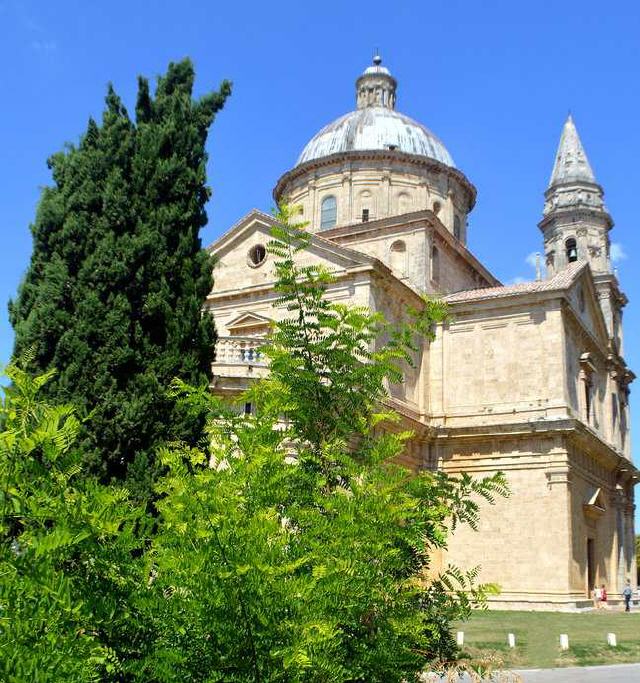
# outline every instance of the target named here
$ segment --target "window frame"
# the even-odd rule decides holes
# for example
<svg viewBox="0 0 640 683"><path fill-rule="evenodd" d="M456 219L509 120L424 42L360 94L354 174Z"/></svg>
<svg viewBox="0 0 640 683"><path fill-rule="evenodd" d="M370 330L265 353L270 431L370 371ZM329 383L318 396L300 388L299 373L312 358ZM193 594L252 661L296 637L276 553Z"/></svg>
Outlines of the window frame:
<svg viewBox="0 0 640 683"><path fill-rule="evenodd" d="M337 224L337 198L335 195L331 194L323 197L320 207L320 230L326 230L336 226ZM332 201L332 207L327 205Z"/></svg>

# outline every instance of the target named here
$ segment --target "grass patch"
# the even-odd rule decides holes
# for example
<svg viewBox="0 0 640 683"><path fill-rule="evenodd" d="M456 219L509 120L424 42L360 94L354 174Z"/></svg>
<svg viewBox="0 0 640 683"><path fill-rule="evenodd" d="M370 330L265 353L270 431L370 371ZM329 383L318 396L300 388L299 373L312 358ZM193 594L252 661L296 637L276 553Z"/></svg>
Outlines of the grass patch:
<svg viewBox="0 0 640 683"><path fill-rule="evenodd" d="M640 643L624 644L619 643L617 647L611 647L607 645L599 645L593 646L581 645L571 646L567 652L563 652L559 658L563 666L586 666L602 664L618 664L625 663L640 662Z"/></svg>
<svg viewBox="0 0 640 683"><path fill-rule="evenodd" d="M506 668L528 668L608 664L640 662L640 612L630 613L608 611L576 613L477 611L468 622L457 624L455 630L465 631L465 641L461 656L469 662L489 656L502 659ZM570 650L563 652L559 646L559 636L562 632L569 635ZM618 648L608 647L606 637L609 632L616 633ZM507 633L515 633L516 647L512 649L507 646Z"/></svg>

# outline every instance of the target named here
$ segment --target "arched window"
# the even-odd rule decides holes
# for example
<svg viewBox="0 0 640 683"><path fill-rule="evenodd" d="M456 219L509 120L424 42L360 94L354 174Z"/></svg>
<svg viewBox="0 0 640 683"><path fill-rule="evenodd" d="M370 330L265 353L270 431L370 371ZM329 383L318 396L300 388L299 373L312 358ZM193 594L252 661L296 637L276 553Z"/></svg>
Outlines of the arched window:
<svg viewBox="0 0 640 683"><path fill-rule="evenodd" d="M322 200L321 207L321 218L320 229L327 229L336 225L337 219L337 204L336 197L332 195L329 195Z"/></svg>
<svg viewBox="0 0 640 683"><path fill-rule="evenodd" d="M459 216L455 215L454 218L454 237L459 240L461 239L461 222Z"/></svg>
<svg viewBox="0 0 640 683"><path fill-rule="evenodd" d="M431 280L438 283L440 274L439 255L439 251L436 246L432 246L431 253Z"/></svg>
<svg viewBox="0 0 640 683"><path fill-rule="evenodd" d="M402 276L406 275L406 246L405 242L401 240L397 240L390 246L390 265L393 271Z"/></svg>
<svg viewBox="0 0 640 683"><path fill-rule="evenodd" d="M576 241L573 237L566 240L565 245L567 261L569 263L577 261L578 257Z"/></svg>
<svg viewBox="0 0 640 683"><path fill-rule="evenodd" d="M439 213L441 209L441 206L440 202L436 201L434 201L432 207L433 213L437 216Z"/></svg>

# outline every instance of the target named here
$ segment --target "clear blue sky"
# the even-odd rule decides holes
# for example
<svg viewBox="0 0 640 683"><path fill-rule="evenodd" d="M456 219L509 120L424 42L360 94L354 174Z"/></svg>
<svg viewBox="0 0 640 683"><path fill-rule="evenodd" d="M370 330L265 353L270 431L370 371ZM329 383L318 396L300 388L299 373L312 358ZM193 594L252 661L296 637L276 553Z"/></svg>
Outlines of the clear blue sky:
<svg viewBox="0 0 640 683"><path fill-rule="evenodd" d="M620 281L631 301L625 312L626 355L631 368L640 371L640 279L634 265L640 251L637 223L640 180L640 3L565 0L561 3L444 0L397 2L237 2L142 0L95 2L0 0L0 93L0 228L1 234L0 303L0 361L7 362L13 339L4 304L15 292L32 250L29 229L41 187L51 181L45 159L83 131L89 115L100 116L106 85L110 80L132 110L138 73L153 77L163 72L169 61L191 56L197 68L197 89L201 94L227 77L234 82L234 94L214 125L209 143L209 179L214 191L203 239L207 244L251 208L271 209L271 189L281 174L292 166L306 141L325 124L354 107L354 80L368 63L376 45L399 82L398 109L428 126L444 141L459 166L478 188L478 203L470 218L469 240L472 251L504 282L535 275L526 257L543 245L537 224L563 121L570 108L616 224L611 237L618 246ZM639 382L632 390L635 437L640 440Z"/></svg>

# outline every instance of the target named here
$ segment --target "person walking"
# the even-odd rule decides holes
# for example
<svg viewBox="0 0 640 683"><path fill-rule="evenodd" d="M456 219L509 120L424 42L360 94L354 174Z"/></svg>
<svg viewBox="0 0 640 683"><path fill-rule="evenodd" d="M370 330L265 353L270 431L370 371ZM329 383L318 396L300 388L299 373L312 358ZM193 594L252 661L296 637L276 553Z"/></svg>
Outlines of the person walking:
<svg viewBox="0 0 640 683"><path fill-rule="evenodd" d="M594 608L599 609L600 609L601 594L601 590L598 586L594 586L592 593Z"/></svg>
<svg viewBox="0 0 640 683"><path fill-rule="evenodd" d="M602 584L601 589L600 605L601 609L608 609L608 597L606 588L605 584Z"/></svg>
<svg viewBox="0 0 640 683"><path fill-rule="evenodd" d="M630 608L633 591L630 583L630 579L627 579L625 588L623 590L622 594L624 599L625 605L625 612L630 612Z"/></svg>

